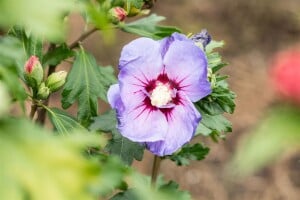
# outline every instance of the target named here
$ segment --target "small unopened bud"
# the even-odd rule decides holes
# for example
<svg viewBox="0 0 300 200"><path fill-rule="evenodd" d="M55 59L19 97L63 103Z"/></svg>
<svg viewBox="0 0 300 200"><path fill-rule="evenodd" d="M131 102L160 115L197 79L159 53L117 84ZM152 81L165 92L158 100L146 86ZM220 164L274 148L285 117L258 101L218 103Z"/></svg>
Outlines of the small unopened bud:
<svg viewBox="0 0 300 200"><path fill-rule="evenodd" d="M67 74L67 72L65 71L61 71L53 73L48 77L48 79L46 81L46 85L50 90L50 92L54 92L60 89L64 84L66 80Z"/></svg>
<svg viewBox="0 0 300 200"><path fill-rule="evenodd" d="M40 99L44 100L47 99L50 93L50 89L46 86L44 82L42 82L39 87L37 95L37 98Z"/></svg>
<svg viewBox="0 0 300 200"><path fill-rule="evenodd" d="M204 30L201 30L201 32L194 35L190 38L191 40L195 42L195 44L199 46L204 49L205 49L205 48L211 41L211 37L206 29L202 29Z"/></svg>
<svg viewBox="0 0 300 200"><path fill-rule="evenodd" d="M4 116L8 113L10 106L9 107L11 100L11 99L8 91L6 87L3 82L0 81L0 100L1 98L0 105L0 118Z"/></svg>
<svg viewBox="0 0 300 200"><path fill-rule="evenodd" d="M109 11L109 16L112 22L112 23L116 24L122 21L124 21L127 15L127 13L123 8L119 7L113 7L115 8L111 8Z"/></svg>
<svg viewBox="0 0 300 200"><path fill-rule="evenodd" d="M44 73L43 70L43 69L39 61L38 57L34 56L31 56L27 61L24 66L24 77L28 85L33 88L38 88L39 84L42 82Z"/></svg>

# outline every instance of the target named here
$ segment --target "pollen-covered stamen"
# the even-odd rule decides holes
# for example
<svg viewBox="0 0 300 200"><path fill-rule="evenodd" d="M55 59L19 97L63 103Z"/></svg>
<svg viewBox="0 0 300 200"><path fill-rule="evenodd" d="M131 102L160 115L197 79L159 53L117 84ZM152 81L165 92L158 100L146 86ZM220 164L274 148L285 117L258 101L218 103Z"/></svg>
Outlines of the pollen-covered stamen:
<svg viewBox="0 0 300 200"><path fill-rule="evenodd" d="M170 87L169 84L158 83L151 93L150 96L151 104L154 106L159 107L164 106L171 102L172 100L173 95L174 97L173 91Z"/></svg>

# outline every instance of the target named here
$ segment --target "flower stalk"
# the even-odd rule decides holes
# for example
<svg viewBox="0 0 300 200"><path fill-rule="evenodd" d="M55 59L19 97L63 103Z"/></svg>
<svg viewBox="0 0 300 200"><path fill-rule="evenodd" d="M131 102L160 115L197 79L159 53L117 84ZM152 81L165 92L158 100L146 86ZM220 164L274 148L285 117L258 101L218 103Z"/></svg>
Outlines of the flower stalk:
<svg viewBox="0 0 300 200"><path fill-rule="evenodd" d="M152 168L151 179L151 184L154 186L157 180L158 175L159 173L161 161L162 160L161 157L160 157L156 155L154 155L154 159Z"/></svg>

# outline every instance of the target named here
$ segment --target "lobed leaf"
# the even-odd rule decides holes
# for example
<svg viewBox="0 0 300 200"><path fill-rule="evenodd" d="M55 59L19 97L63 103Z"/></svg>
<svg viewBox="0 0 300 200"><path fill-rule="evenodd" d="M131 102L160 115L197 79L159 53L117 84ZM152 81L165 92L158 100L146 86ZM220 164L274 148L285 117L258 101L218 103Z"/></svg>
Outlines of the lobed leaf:
<svg viewBox="0 0 300 200"><path fill-rule="evenodd" d="M110 200L151 200L155 199L156 200L174 200L172 199L181 200L191 200L191 196L188 192L179 190L179 187L177 183L173 181L170 181L166 183L162 178L163 177L159 176L158 179L154 185L151 185L150 181L150 177L142 176L138 174L134 174L129 178L131 178L133 183L131 188L125 191L118 193L111 198Z"/></svg>
<svg viewBox="0 0 300 200"><path fill-rule="evenodd" d="M113 135L112 139L110 140L105 148L110 154L116 155L127 165L131 165L134 159L140 161L142 160L144 151L144 147L140 144L136 142L134 142L124 137L116 131Z"/></svg>
<svg viewBox="0 0 300 200"><path fill-rule="evenodd" d="M192 160L203 160L205 157L209 152L209 148L205 147L199 143L193 144L195 145L188 144L182 147L182 148L179 152L172 155L168 157L178 165L180 166L183 165L188 165L191 159Z"/></svg>
<svg viewBox="0 0 300 200"><path fill-rule="evenodd" d="M51 51L46 53L43 58L42 63L45 65L50 65L55 66L59 64L64 60L70 57L73 57L75 54L72 50L68 48L68 46L64 43L57 47L55 48Z"/></svg>
<svg viewBox="0 0 300 200"><path fill-rule="evenodd" d="M55 128L58 132L60 134L64 135L71 134L69 133L73 130L84 130L85 128L78 123L76 119L71 116L66 112L57 108L49 108L45 107L46 110L48 114L50 120Z"/></svg>
<svg viewBox="0 0 300 200"><path fill-rule="evenodd" d="M221 133L231 132L232 130L232 126L231 122L226 119L223 115L210 115L206 113L204 113L200 111L202 118L201 123L200 121L201 126L199 125L197 129L197 134L201 134L207 136L209 135L213 137L215 136L219 136L223 137L226 136ZM212 138L215 139L217 138Z"/></svg>
<svg viewBox="0 0 300 200"><path fill-rule="evenodd" d="M98 106L98 97L104 98L104 94L106 94L109 82L112 79L109 77L105 77L105 72L99 68L94 57L90 54L86 52L81 48L79 52L77 52L72 68L67 77L66 83L63 89L61 103L62 101L62 106L65 110L72 105L76 100L78 103L78 111L77 115L79 120L81 124L88 124L91 118L97 116Z"/></svg>
<svg viewBox="0 0 300 200"><path fill-rule="evenodd" d="M152 14L152 15L127 24L121 23L120 22L119 26L123 31L136 34L142 36L151 38L156 39L161 39L165 37L170 35L175 32L181 32L180 30L175 27L165 26L158 26L157 23L165 19L165 18L161 16L157 16L156 14Z"/></svg>
<svg viewBox="0 0 300 200"><path fill-rule="evenodd" d="M112 200L139 200L139 199L136 195L133 189L128 189L130 190L127 190L123 192L118 193L111 198L109 199Z"/></svg>
<svg viewBox="0 0 300 200"><path fill-rule="evenodd" d="M206 97L197 102L196 101L196 106L202 116L202 120L198 126L196 131L196 135L201 134L205 136L210 136L215 141L217 141L219 137L225 137L224 133L232 131L232 126L230 122L223 116L224 113L228 113L233 114L235 107L235 101L236 95L230 90L226 81L229 76L219 75L217 72L221 69L227 65L227 64L222 61L220 54L214 51L217 48L223 47L224 43L223 41L211 41L206 47L205 51L208 61L209 73L208 78L211 83L212 93Z"/></svg>
<svg viewBox="0 0 300 200"><path fill-rule="evenodd" d="M43 57L43 46L42 41L38 39L32 35L29 34L31 33L26 34L25 30L24 30L19 27L15 27L11 29L9 33L14 36L18 38L22 43L22 45L24 52L26 55L26 61L30 56L34 55L37 56L41 61Z"/></svg>

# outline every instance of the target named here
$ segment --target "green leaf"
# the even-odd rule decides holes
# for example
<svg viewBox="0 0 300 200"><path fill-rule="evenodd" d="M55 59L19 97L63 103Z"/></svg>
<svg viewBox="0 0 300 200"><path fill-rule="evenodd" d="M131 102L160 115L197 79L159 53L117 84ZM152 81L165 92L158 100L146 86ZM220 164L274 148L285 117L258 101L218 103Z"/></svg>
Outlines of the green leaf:
<svg viewBox="0 0 300 200"><path fill-rule="evenodd" d="M143 200L147 199L148 200L152 199L159 200L169 200L173 199L180 200L190 200L191 198L188 192L179 190L179 186L176 182L172 181L165 183L161 176L159 176L157 181L155 185L155 190L153 189L151 190L150 184L148 179L145 181L138 180L137 183L138 184L137 188L135 188L129 189L123 192L121 192L112 197L110 200L138 200L143 199ZM143 191L143 193L140 192Z"/></svg>
<svg viewBox="0 0 300 200"><path fill-rule="evenodd" d="M300 118L300 112L298 107L283 105L281 105L274 108L267 113L266 118L262 120L260 124L254 129L244 135L246 136L241 144L238 148L231 163L230 167L234 167L234 172L241 176L249 175L257 171L271 163L275 160L279 158L284 153L292 149L293 151L300 148L300 128L299 124Z"/></svg>
<svg viewBox="0 0 300 200"><path fill-rule="evenodd" d="M99 165L101 166L100 171L102 172L100 180L101 187L99 188L98 189L100 193L102 196L106 196L114 192L121 187L124 182L124 178L130 171L127 166L126 166L116 157L112 156L108 156L106 155L99 159L100 161Z"/></svg>
<svg viewBox="0 0 300 200"><path fill-rule="evenodd" d="M215 132L218 134L220 134L224 132L231 132L232 130L232 124L222 115L210 115L205 113L201 113L202 117L202 121L200 123L202 124L207 128L211 130L211 133Z"/></svg>
<svg viewBox="0 0 300 200"><path fill-rule="evenodd" d="M223 41L218 41L212 40L205 48L206 53L209 54L213 52L216 48L222 48L225 44L225 42Z"/></svg>
<svg viewBox="0 0 300 200"><path fill-rule="evenodd" d="M70 134L70 131L78 129L78 130L83 129L81 130L86 129L78 123L74 118L64 111L57 108L49 108L45 107L45 109L46 109L51 122L58 132L60 134L65 135Z"/></svg>
<svg viewBox="0 0 300 200"><path fill-rule="evenodd" d="M214 101L214 102L218 104L223 111L232 114L234 111L235 107L235 103L234 101L236 97L235 93L231 91L228 87L227 83L223 80L218 82L217 83L211 95L210 96Z"/></svg>
<svg viewBox="0 0 300 200"><path fill-rule="evenodd" d="M178 184L172 181L165 183L158 178L154 188L152 184L151 186L150 180L148 177L142 176L138 174L136 174L132 176L131 177L133 184L134 191L138 198L138 199L147 200L175 200L173 199L180 200L191 200L191 197L189 193L185 191L180 191L178 188Z"/></svg>
<svg viewBox="0 0 300 200"><path fill-rule="evenodd" d="M232 130L232 126L231 122L226 119L222 114L212 115L201 109L197 103L196 108L198 109L202 116L202 119L196 130L196 135L203 134L201 135L207 136L211 136L214 141L217 141L218 136L219 137L223 138L225 137L224 133L231 132Z"/></svg>
<svg viewBox="0 0 300 200"><path fill-rule="evenodd" d="M229 89L226 83L224 80L218 82L217 83L213 89L211 94L205 98L196 103L199 108L204 112L210 115L216 115L223 114L224 112L232 114L234 112L235 106L235 102L234 102L236 95L230 90Z"/></svg>
<svg viewBox="0 0 300 200"><path fill-rule="evenodd" d="M0 37L0 65L7 67L15 67L18 71L18 73L22 74L24 65L26 60L26 55L24 51L23 50L21 41L19 39L9 36L5 36L7 37Z"/></svg>
<svg viewBox="0 0 300 200"><path fill-rule="evenodd" d="M132 6L133 6L138 9L141 9L144 3L144 0L126 0L126 2L129 7Z"/></svg>
<svg viewBox="0 0 300 200"><path fill-rule="evenodd" d="M196 135L201 134L205 136L210 136L214 141L218 141L218 138L224 138L226 132L232 132L232 126L230 122L223 116L224 113L228 113L233 114L235 107L235 101L236 95L230 90L226 81L229 76L216 74L219 70L227 65L227 64L222 61L222 57L219 53L214 51L217 48L223 47L224 43L223 41L219 42L215 41L211 41L206 47L206 55L208 60L208 64L209 70L208 77L211 84L212 92L211 94L197 102L196 101L196 106L202 116L202 120L198 126L196 131Z"/></svg>
<svg viewBox="0 0 300 200"><path fill-rule="evenodd" d="M65 110L72 105L76 101L78 101L78 118L81 124L88 124L90 119L95 116L97 116L98 106L98 97L102 95L106 92L103 85L102 79L103 77L94 57L90 54L86 52L81 48L79 52L77 52L74 63L71 70L68 75L66 82L63 89L62 96L62 106Z"/></svg>
<svg viewBox="0 0 300 200"><path fill-rule="evenodd" d="M18 27L15 27L10 30L10 34L13 35L19 39L22 43L23 49L26 55L26 59L33 55L37 56L42 61L43 47L42 41L29 34L26 34L25 31Z"/></svg>
<svg viewBox="0 0 300 200"><path fill-rule="evenodd" d="M108 43L112 42L115 38L115 30L114 26L111 22L111 20L109 17L108 13L111 6L109 1L102 2L96 1L86 1L85 3L84 16L85 19L88 24L92 24L101 31L101 36L103 36L103 41Z"/></svg>
<svg viewBox="0 0 300 200"><path fill-rule="evenodd" d="M54 48L52 51L48 52L47 53L43 58L43 65L50 65L55 66L59 64L64 60L70 57L72 57L74 56L74 52L70 49L69 50L68 46L64 43L58 47Z"/></svg>
<svg viewBox="0 0 300 200"><path fill-rule="evenodd" d="M212 68L212 72L215 73L227 65L227 63L224 63L220 54L219 53L214 51L216 48L220 48L224 46L224 42L222 41L216 41L212 40L206 47L205 50L208 61L208 65L211 70Z"/></svg>
<svg viewBox="0 0 300 200"><path fill-rule="evenodd" d="M134 190L132 189L128 189L130 190L127 190L123 192L118 193L114 196L111 198L109 199L112 200L139 200L139 199L136 195Z"/></svg>
<svg viewBox="0 0 300 200"><path fill-rule="evenodd" d="M38 127L26 120L14 119L5 119L0 121L0 180L0 199L9 199L54 200L76 199L79 200L91 200L95 199L95 195L103 185L99 181L105 171L101 171L97 161L85 158L81 152L88 146L101 146L104 140L99 136L94 135L72 134L64 137L58 136L53 136L52 133Z"/></svg>
<svg viewBox="0 0 300 200"><path fill-rule="evenodd" d="M11 67L6 67L0 66L0 80L3 80L9 90L12 97L12 100L18 100L23 110L25 109L25 106L24 101L26 100L27 96L26 92L19 79L17 75L18 74L16 70L17 69L15 69Z"/></svg>
<svg viewBox="0 0 300 200"><path fill-rule="evenodd" d="M116 113L112 109L104 114L93 118L94 120L90 127L90 129L95 131L96 130L113 133L112 134L112 139L110 140L105 148L109 153L116 155L127 165L131 165L134 159L141 161L143 157L144 147L138 143L132 141L124 137L118 132L117 127Z"/></svg>
<svg viewBox="0 0 300 200"><path fill-rule="evenodd" d="M114 70L112 66L106 66L104 67L100 66L99 69L99 76L101 84L97 87L100 87L101 90L100 91L99 97L103 100L107 102L107 92L110 86L113 84L117 83L117 81L116 77L114 73Z"/></svg>
<svg viewBox="0 0 300 200"><path fill-rule="evenodd" d="M93 131L100 130L106 132L116 132L117 130L116 125L117 123L116 114L114 110L110 110L105 113L99 116L93 118L93 122L90 126L89 129Z"/></svg>
<svg viewBox="0 0 300 200"><path fill-rule="evenodd" d="M23 51L22 50L22 45L20 41L16 38L9 36L5 37L0 37L0 79L3 80L6 85L11 93L13 101L14 100L15 100L19 101L22 108L24 109L24 101L27 97L26 92L21 83L18 77L22 72L25 59L25 55Z"/></svg>
<svg viewBox="0 0 300 200"><path fill-rule="evenodd" d="M178 165L180 166L183 165L188 165L190 160L203 160L205 157L209 152L209 148L203 146L199 143L193 144L195 145L188 144L183 147L182 148L179 152L172 155L168 157Z"/></svg>
<svg viewBox="0 0 300 200"><path fill-rule="evenodd" d="M127 24L121 23L120 22L119 26L123 31L136 34L143 36L148 37L155 39L160 39L170 35L175 32L181 32L180 30L175 27L163 26L158 26L157 23L165 19L165 18L161 16L157 16L156 14L152 14L152 15Z"/></svg>
<svg viewBox="0 0 300 200"><path fill-rule="evenodd" d="M208 128L201 123L199 123L196 130L196 135L200 135L199 134L206 136L209 136L212 132L212 130Z"/></svg>
<svg viewBox="0 0 300 200"><path fill-rule="evenodd" d="M165 183L159 186L158 191L159 191L166 194L172 194L173 197L177 199L186 200L191 199L190 194L188 192L184 191L181 191L180 192L178 183L177 183L173 181L169 181L168 183Z"/></svg>
<svg viewBox="0 0 300 200"><path fill-rule="evenodd" d="M61 40L64 36L64 15L69 12L73 10L75 5L73 0L65 0L67 1L55 0L50 1L46 0L0 0L0 26L11 27L17 25L31 32L31 33L39 38L44 38L51 40Z"/></svg>
<svg viewBox="0 0 300 200"><path fill-rule="evenodd" d="M116 132L113 135L112 139L110 140L105 148L108 152L114 155L116 155L127 165L131 165L133 161L133 159L140 161L142 160L144 151L144 147L140 144L132 141L124 137L120 134Z"/></svg>

